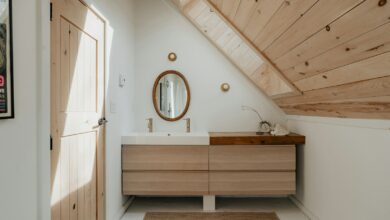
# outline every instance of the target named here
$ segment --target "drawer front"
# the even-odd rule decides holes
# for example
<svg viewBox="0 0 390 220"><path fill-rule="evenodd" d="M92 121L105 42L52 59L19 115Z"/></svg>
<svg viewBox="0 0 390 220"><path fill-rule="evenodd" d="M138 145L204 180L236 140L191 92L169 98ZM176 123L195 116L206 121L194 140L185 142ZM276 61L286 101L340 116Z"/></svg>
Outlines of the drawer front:
<svg viewBox="0 0 390 220"><path fill-rule="evenodd" d="M200 146L125 146L122 150L122 169L125 171L157 170L197 170L208 170L208 146L198 147Z"/></svg>
<svg viewBox="0 0 390 220"><path fill-rule="evenodd" d="M234 145L228 146L210 146L210 170L221 171L236 171L240 170L245 171L295 171L296 164L295 157L296 154L294 145L269 146L255 145Z"/></svg>
<svg viewBox="0 0 390 220"><path fill-rule="evenodd" d="M208 178L209 174L205 171L179 171L175 172L171 171L163 171L159 172L151 171L147 171L143 172L123 172L123 194L126 195L208 195Z"/></svg>
<svg viewBox="0 0 390 220"><path fill-rule="evenodd" d="M210 172L210 183L209 187L210 195L241 195L245 196L250 195L288 195L295 194L296 187L295 182L295 172Z"/></svg>

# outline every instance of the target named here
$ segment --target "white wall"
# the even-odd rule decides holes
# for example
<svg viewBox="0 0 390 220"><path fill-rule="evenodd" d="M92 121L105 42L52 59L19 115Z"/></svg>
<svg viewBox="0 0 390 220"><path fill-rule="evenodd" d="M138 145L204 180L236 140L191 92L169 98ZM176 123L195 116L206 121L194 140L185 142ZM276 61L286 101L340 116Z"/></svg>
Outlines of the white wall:
<svg viewBox="0 0 390 220"><path fill-rule="evenodd" d="M285 115L242 74L184 17L167 2L159 0L136 0L136 117L136 130L141 131L147 131L145 118L153 117L156 131L185 131L185 122L167 122L159 118L154 109L152 101L152 91L154 82L157 76L164 71L170 69L178 70L184 74L189 82L192 97L189 111L186 117L192 118L192 131L252 131L257 129L258 123L257 116L251 112L245 112L241 111L241 105L250 105L261 111L265 118L271 121L283 121ZM225 94L220 91L220 85L225 82L230 83L231 87L230 92ZM176 62L169 62L167 56L169 52L177 52L178 58Z"/></svg>
<svg viewBox="0 0 390 220"><path fill-rule="evenodd" d="M390 219L390 170L390 120L360 120L329 118L307 117L289 116L288 124L290 129L306 136L306 145L298 147L298 191L296 197L311 214L315 219L326 220L365 220L369 219L384 220Z"/></svg>
<svg viewBox="0 0 390 220"><path fill-rule="evenodd" d="M107 82L106 97L106 117L109 122L106 127L106 219L118 220L124 212L124 205L128 198L122 196L121 185L121 134L134 130L134 112L133 108L134 104L134 54L135 50L134 45L134 1L130 0L89 0L86 2L107 20L107 63L106 78ZM123 74L127 81L125 87L119 87L119 74Z"/></svg>
<svg viewBox="0 0 390 220"><path fill-rule="evenodd" d="M49 193L50 187L49 120L49 92L50 74L49 70L50 32L48 0L33 0L29 1L13 0L13 7L14 18L13 22L14 32L14 71L16 119L0 121L0 219L17 220L21 219L38 220L50 220ZM124 211L123 206L126 199L122 197L121 191L120 138L122 131L130 131L134 128L132 102L134 95L133 91L134 75L134 34L133 1L123 0L89 0L88 3L108 20L107 39L107 117L110 122L107 126L107 152L106 156L107 180L106 190L107 210L107 219L118 219ZM128 82L126 87L120 89L117 85L119 73L124 74ZM114 108L111 112L110 105Z"/></svg>
<svg viewBox="0 0 390 220"><path fill-rule="evenodd" d="M37 41L38 30L37 1L13 0L14 53L14 75L16 119L0 121L0 219L14 220L25 219L29 219L34 220L38 218L38 143L38 135L39 101L38 94L40 77ZM47 140L49 137L49 132L45 133ZM50 149L46 146L47 151Z"/></svg>

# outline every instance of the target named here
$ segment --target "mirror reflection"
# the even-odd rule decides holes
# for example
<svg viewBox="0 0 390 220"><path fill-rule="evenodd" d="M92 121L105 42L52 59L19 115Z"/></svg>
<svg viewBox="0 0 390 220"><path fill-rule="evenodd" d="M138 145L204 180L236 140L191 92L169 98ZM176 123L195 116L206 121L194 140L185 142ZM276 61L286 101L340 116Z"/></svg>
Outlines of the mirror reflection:
<svg viewBox="0 0 390 220"><path fill-rule="evenodd" d="M189 93L188 83L182 74L178 72L174 71L168 71L161 74L158 78L155 83L154 90L154 102L155 108L158 114L164 119L170 121L174 121L178 120L183 117L188 109L190 96Z"/></svg>

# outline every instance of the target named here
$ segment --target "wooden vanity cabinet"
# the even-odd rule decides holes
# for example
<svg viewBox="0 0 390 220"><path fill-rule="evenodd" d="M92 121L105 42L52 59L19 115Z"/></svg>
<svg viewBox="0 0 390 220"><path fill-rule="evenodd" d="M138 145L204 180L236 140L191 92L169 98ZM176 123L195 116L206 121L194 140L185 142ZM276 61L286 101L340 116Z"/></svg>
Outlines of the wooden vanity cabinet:
<svg viewBox="0 0 390 220"><path fill-rule="evenodd" d="M209 170L212 171L295 171L295 166L296 162L295 157L295 145L220 145L218 146L210 146L209 153L210 160L209 161Z"/></svg>
<svg viewBox="0 0 390 220"><path fill-rule="evenodd" d="M222 146L210 146L209 157L210 170L209 183L209 193L213 195L286 195L295 193L295 145L278 145L274 146L260 145L224 145Z"/></svg>
<svg viewBox="0 0 390 220"><path fill-rule="evenodd" d="M207 171L134 171L130 172L123 172L123 193L126 195L187 195L192 196L199 195L199 196L208 194L208 184L209 180L208 177L209 175Z"/></svg>
<svg viewBox="0 0 390 220"><path fill-rule="evenodd" d="M122 147L122 167L123 171L166 171L181 171L185 170L196 171L208 171L208 155L209 153L208 146L131 146L130 145Z"/></svg>
<svg viewBox="0 0 390 220"><path fill-rule="evenodd" d="M207 195L209 178L208 167L208 146L139 146L130 145L122 147L122 190L124 195Z"/></svg>
<svg viewBox="0 0 390 220"><path fill-rule="evenodd" d="M296 188L296 144L305 144L305 137L293 134L288 136L278 137L267 135L257 135L253 133L210 133L210 146L140 146L128 145L122 147L122 161L123 195L181 195L185 196L196 195L235 195L250 196L273 195L286 195L295 194Z"/></svg>

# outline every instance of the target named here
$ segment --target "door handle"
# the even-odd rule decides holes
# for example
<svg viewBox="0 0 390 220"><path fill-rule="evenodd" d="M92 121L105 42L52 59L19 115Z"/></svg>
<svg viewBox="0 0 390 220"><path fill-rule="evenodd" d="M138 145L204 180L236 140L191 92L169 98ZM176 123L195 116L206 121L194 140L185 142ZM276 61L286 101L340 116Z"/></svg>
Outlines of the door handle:
<svg viewBox="0 0 390 220"><path fill-rule="evenodd" d="M102 118L98 120L98 124L99 126L103 126L108 123L108 119L107 121L105 117L102 117Z"/></svg>

